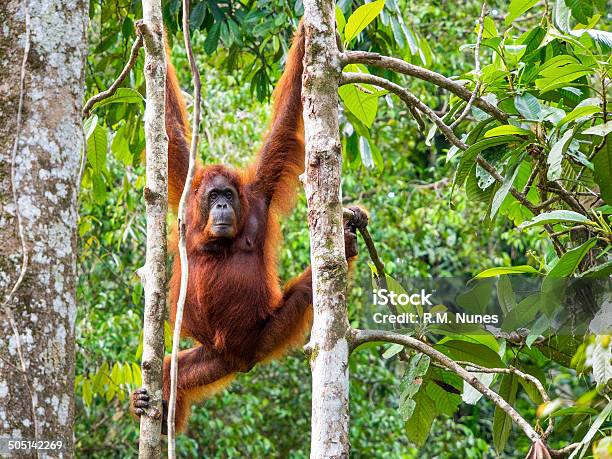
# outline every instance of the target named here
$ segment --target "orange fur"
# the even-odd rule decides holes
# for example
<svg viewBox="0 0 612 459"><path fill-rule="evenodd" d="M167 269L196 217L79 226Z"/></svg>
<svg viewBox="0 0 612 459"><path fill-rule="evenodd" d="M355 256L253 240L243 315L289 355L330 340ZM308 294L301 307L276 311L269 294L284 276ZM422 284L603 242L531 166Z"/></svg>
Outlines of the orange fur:
<svg viewBox="0 0 612 459"><path fill-rule="evenodd" d="M272 120L262 146L252 166L243 171L220 165L203 166L198 162L187 203L186 238L189 266L189 276L181 334L196 340L198 345L179 353L176 417L177 429L181 430L185 427L192 402L209 396L227 386L238 372L248 372L257 362L268 362L285 354L288 350L302 345L312 319L312 275L309 267L281 289L278 273L278 251L281 239L279 218L292 208L298 187L298 176L304 169L304 142L301 95L302 62L304 51L304 33L301 23L287 58L285 70L274 92ZM166 89L166 128L169 139L169 207L176 212L187 174L189 155L189 125L186 111L174 69L169 63ZM238 195L231 204L236 216L232 238L215 238L211 224L208 191L212 183L219 180L234 188ZM181 280L181 264L177 255L178 239L174 225L169 244L170 253L175 254L169 288L170 317L173 327ZM350 263L356 250L354 233L348 234L345 226L345 245L353 248L346 252ZM164 400L168 400L170 360L168 356L164 362Z"/></svg>

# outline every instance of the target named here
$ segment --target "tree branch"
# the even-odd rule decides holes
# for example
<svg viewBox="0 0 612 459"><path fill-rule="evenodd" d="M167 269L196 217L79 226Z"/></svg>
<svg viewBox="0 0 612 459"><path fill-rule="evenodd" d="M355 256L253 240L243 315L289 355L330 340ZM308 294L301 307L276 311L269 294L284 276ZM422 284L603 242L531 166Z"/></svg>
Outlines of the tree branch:
<svg viewBox="0 0 612 459"><path fill-rule="evenodd" d="M355 83L365 83L375 85L384 88L397 95L410 108L416 108L425 114L431 121L435 123L449 141L454 145L463 150L467 149L467 145L457 138L451 129L437 116L433 110L422 102L415 96L407 90L396 84L384 78L375 75L358 73L343 72L340 81L341 86L346 84Z"/></svg>
<svg viewBox="0 0 612 459"><path fill-rule="evenodd" d="M453 93L465 101L469 101L472 97L472 92L462 85L438 73L432 71L406 62L400 59L381 55L376 53L361 51L346 51L342 56L342 64L343 66L353 63L359 63L388 69L420 79L434 84ZM482 98L477 97L472 104L499 120L505 123L508 119L508 115Z"/></svg>
<svg viewBox="0 0 612 459"><path fill-rule="evenodd" d="M367 342L380 341L395 343L409 347L428 356L433 360L456 374L490 400L510 417L521 429L533 444L542 440L530 424L509 404L498 394L481 383L475 376L448 357L432 347L425 343L412 337L388 331L378 330L352 330L352 349Z"/></svg>
<svg viewBox="0 0 612 459"><path fill-rule="evenodd" d="M179 253L181 268L181 281L174 325L170 375L171 385L168 407L168 458L172 459L176 458L175 429L175 415L177 395L178 375L178 361L183 313L185 304L189 275L189 268L186 244L186 205L195 172L196 157L199 138L201 93L201 83L200 76L195 59L190 38L189 25L189 0L183 0L183 13L182 20L183 36L192 75L194 88L192 130L188 171L178 208Z"/></svg>
<svg viewBox="0 0 612 459"><path fill-rule="evenodd" d="M143 44L143 38L139 28L136 28L137 34L137 40L133 43L128 61L118 77L107 90L101 92L91 97L85 104L82 110L83 117L87 119L94 104L115 94L115 93L127 76L138 58L139 51Z"/></svg>

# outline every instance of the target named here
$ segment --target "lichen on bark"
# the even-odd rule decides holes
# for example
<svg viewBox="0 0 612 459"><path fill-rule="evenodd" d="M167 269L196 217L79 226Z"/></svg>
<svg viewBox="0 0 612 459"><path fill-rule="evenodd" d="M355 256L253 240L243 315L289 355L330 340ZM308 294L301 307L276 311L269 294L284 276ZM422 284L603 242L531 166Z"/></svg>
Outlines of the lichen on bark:
<svg viewBox="0 0 612 459"><path fill-rule="evenodd" d="M62 440L64 457L72 456L74 408L73 403L74 369L74 330L76 315L75 285L76 279L77 182L81 151L82 128L80 112L83 96L84 67L87 49L86 36L89 3L83 0L28 0L26 16L25 1L7 0L0 5L3 26L0 30L0 200L0 245L4 249L0 261L0 366L0 436ZM28 256L23 280L15 292L11 292L21 273L24 246ZM23 98L20 124L17 119L21 91ZM26 42L30 45L25 64L22 68ZM21 219L23 247L18 225L18 215ZM26 17L29 24L29 33L26 33Z"/></svg>

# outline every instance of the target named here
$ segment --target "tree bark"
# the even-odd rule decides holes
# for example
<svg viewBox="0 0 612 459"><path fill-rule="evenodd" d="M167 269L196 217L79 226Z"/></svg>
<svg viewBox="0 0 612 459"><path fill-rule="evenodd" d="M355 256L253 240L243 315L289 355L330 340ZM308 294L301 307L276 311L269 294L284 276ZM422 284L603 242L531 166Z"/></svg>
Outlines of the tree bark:
<svg viewBox="0 0 612 459"><path fill-rule="evenodd" d="M76 245L78 180L83 138L81 116L84 82L84 70L87 47L86 35L89 2L82 0L55 0L50 8L49 2L40 0L4 0L0 5L0 109L0 243L1 250L0 267L0 437L16 439L62 441L62 448L53 453L53 457L72 457L74 412L74 333L76 314ZM11 457L36 457L36 451L30 450L11 451ZM0 442L0 454L6 451L7 444Z"/></svg>
<svg viewBox="0 0 612 459"><path fill-rule="evenodd" d="M349 453L348 370L349 344L347 338L349 327L345 300L347 273L347 264L345 259L340 184L342 159L338 120L338 84L341 71L340 57L336 42L334 3L328 0L304 0L304 23L306 35L306 51L304 60L303 91L306 150L306 175L305 188L308 204L313 282L314 321L310 342L308 346L313 378L311 458L347 458Z"/></svg>
<svg viewBox="0 0 612 459"><path fill-rule="evenodd" d="M144 192L147 226L146 260L141 272L145 294L144 328L142 366L143 386L148 390L151 408L141 417L139 449L139 457L148 459L161 457L162 390L162 373L164 353L164 320L166 301L166 274L167 240L166 222L167 206L167 178L168 172L167 159L168 143L165 127L165 89L166 67L162 33L163 29L161 0L143 0L143 23L139 24L139 29L143 36L145 52L146 109L145 114L146 162L146 184Z"/></svg>

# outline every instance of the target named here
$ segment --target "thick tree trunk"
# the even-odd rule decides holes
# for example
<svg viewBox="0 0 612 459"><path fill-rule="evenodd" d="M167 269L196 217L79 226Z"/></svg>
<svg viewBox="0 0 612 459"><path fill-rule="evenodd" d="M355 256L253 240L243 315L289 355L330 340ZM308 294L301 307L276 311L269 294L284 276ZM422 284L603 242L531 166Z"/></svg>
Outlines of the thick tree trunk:
<svg viewBox="0 0 612 459"><path fill-rule="evenodd" d="M142 364L143 385L149 393L151 409L141 417L140 434L139 457L148 459L161 457L162 390L162 369L164 353L163 325L166 302L166 266L167 244L166 224L167 204L167 180L168 172L167 159L168 143L165 127L165 87L166 67L162 33L163 29L161 4L161 0L143 0L143 23L139 27L144 39L145 57L146 102L145 123L146 151L146 184L144 192L147 224L146 261L141 273L145 291L144 336Z"/></svg>
<svg viewBox="0 0 612 459"><path fill-rule="evenodd" d="M305 189L308 202L313 282L314 323L309 345L313 382L311 458L347 458L349 450L348 427L348 368L349 346L347 339L349 327L345 302L347 265L344 254L344 246L340 184L342 159L338 120L338 83L341 69L336 41L334 2L327 0L304 0L304 22L306 34L305 68L303 78L304 117L306 148L306 178Z"/></svg>
<svg viewBox="0 0 612 459"><path fill-rule="evenodd" d="M81 121L84 68L87 49L86 36L89 2L84 0L56 0L52 3L40 0L6 0L0 3L0 113L0 243L2 250L0 269L0 436L16 439L62 441L62 451L49 452L55 457L71 457L73 453L73 421L74 349L76 257L77 194L83 135ZM34 450L22 450L10 457L37 457ZM0 455L8 445L0 441Z"/></svg>

